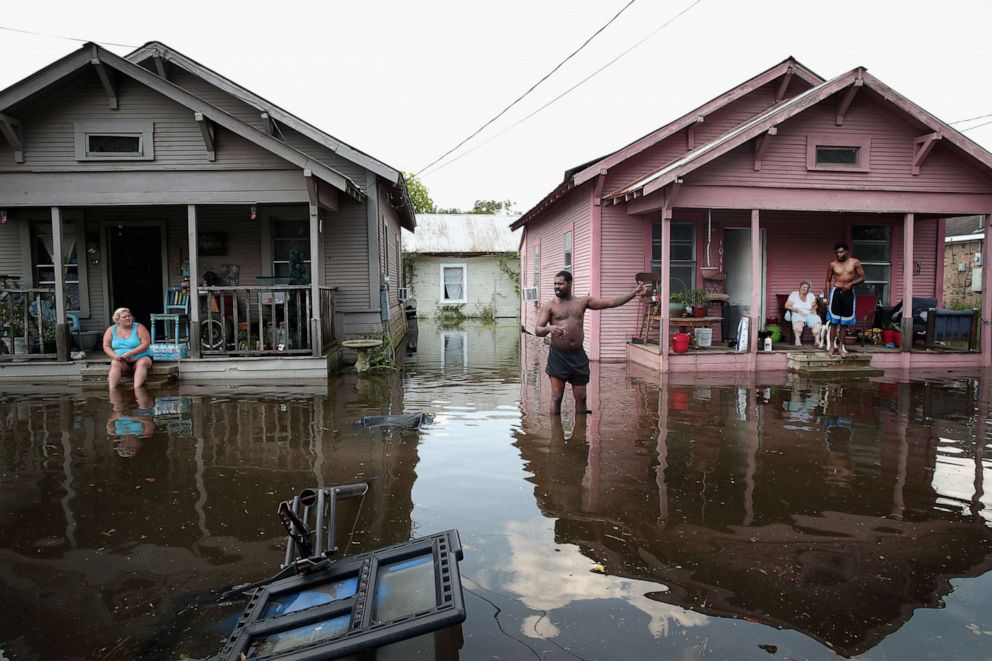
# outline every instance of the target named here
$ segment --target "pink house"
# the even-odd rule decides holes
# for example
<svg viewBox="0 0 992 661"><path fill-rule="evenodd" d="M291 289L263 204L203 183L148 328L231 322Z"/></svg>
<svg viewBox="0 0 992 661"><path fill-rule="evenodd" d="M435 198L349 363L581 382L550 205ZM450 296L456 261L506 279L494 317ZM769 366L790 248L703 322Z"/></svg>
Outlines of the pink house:
<svg viewBox="0 0 992 661"><path fill-rule="evenodd" d="M668 124L613 153L567 171L562 183L512 225L521 231L521 285L538 299L521 301L521 320L527 330L534 327L541 302L550 298L554 273L570 267L577 293L608 297L629 292L637 272L653 271L660 276L661 301L667 301L672 291L704 288L706 267L725 274L726 301L710 305L714 334L736 333L738 318L749 317L752 330L747 351L695 351L675 355L665 340L653 346L631 343L643 315L637 304L586 315L586 349L593 360L635 362L665 371L785 369L788 352L759 352L753 329L780 312L779 296L797 289L801 280L812 280L815 292L821 291L834 242L845 239L865 265L867 281L859 293L876 295L883 306L918 297L942 299L944 219L968 214L992 215L992 154L889 87L860 67L826 81L791 57ZM977 355L912 350L912 333L904 332L903 350L872 353L872 366L886 368L975 366ZM992 334L982 334L981 364L992 363ZM989 269L985 269L984 317L992 310ZM673 323L663 302L660 338L667 338Z"/></svg>

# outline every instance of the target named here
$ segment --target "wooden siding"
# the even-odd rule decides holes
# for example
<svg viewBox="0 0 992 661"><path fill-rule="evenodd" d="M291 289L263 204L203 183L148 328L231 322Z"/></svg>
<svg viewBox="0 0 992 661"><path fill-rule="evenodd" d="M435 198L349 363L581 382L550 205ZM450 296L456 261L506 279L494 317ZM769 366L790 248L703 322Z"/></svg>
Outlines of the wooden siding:
<svg viewBox="0 0 992 661"><path fill-rule="evenodd" d="M634 277L636 273L646 270L650 265L650 222L642 217L628 217L620 206L604 205L602 209L602 261L601 298L611 298L629 293L635 284ZM600 333L601 345L600 361L624 360L626 339L636 331L638 306L635 301L621 307L599 312L601 328Z"/></svg>
<svg viewBox="0 0 992 661"><path fill-rule="evenodd" d="M564 264L563 243L564 233L571 230L573 234L573 294L587 296L591 289L591 229L590 184L572 190L564 200L549 211L539 224L528 226L525 247L521 257L528 260L522 263L521 287L539 287L540 302L524 302L521 322L531 333L535 326L542 304L552 299L554 274L562 270ZM540 244L540 283L533 283L533 252ZM589 351L590 325L596 312L589 312L584 320L586 350Z"/></svg>
<svg viewBox="0 0 992 661"><path fill-rule="evenodd" d="M108 109L106 95L95 73L83 73L71 87L54 88L40 99L18 111L22 124L25 163L14 164L11 150L4 140L0 150L0 171L48 170L156 170L194 167L205 170L228 169L298 169L286 161L239 136L218 127L216 137L216 161L208 161L205 147L192 111L129 78L118 76L119 111ZM81 162L76 160L74 122L82 120L153 120L155 161Z"/></svg>
<svg viewBox="0 0 992 661"><path fill-rule="evenodd" d="M388 297L391 316L394 319L398 317L403 318L402 306L398 298L398 292L402 278L402 262L400 241L401 227L398 213L390 203L386 185L380 178L380 185L376 187L378 193L382 235L380 239L380 249L382 256L379 263L383 265L383 274L389 278Z"/></svg>
<svg viewBox="0 0 992 661"><path fill-rule="evenodd" d="M835 126L836 104L832 97L780 125L763 158L760 172L754 170L754 144L745 144L686 176L693 185L778 186L855 189L876 189L930 192L988 193L991 180L954 153L954 149L940 141L927 158L917 176L911 174L915 137L928 132L911 124L873 99L871 91L863 90L855 99L841 127ZM812 134L846 136L871 137L870 172L855 172L807 170L807 136Z"/></svg>
<svg viewBox="0 0 992 661"><path fill-rule="evenodd" d="M344 203L338 212L326 213L324 222L323 233L325 244L324 262L327 285L337 287L337 304L340 312L360 312L369 310L369 278L367 244L367 212L365 204Z"/></svg>
<svg viewBox="0 0 992 661"><path fill-rule="evenodd" d="M687 130L682 130L632 158L610 169L603 191L607 193L621 189L653 173L688 152ZM705 117L704 121L694 127L694 145L698 146L753 118L773 105L779 82L777 80L761 87ZM794 80L790 85L786 98L791 98L808 87L800 81Z"/></svg>
<svg viewBox="0 0 992 661"><path fill-rule="evenodd" d="M20 275L24 277L28 268L23 264L21 234L21 220L11 218L6 224L0 224L0 274Z"/></svg>
<svg viewBox="0 0 992 661"><path fill-rule="evenodd" d="M518 296L513 281L500 269L498 255L449 256L437 256L424 254L417 257L414 268L412 295L416 297L418 318L433 318L437 316L441 305L441 267L445 264L466 265L466 303L460 306L463 314L473 317L480 316L484 308L493 307L498 318L517 318L519 313Z"/></svg>

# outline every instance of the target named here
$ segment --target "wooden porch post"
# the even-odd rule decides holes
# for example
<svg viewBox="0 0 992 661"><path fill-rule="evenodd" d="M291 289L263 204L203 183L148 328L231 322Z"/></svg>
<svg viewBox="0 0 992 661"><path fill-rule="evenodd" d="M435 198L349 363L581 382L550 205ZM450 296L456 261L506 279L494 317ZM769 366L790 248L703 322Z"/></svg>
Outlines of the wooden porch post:
<svg viewBox="0 0 992 661"><path fill-rule="evenodd" d="M310 203L309 211L310 261L311 259L310 274L311 296L312 300L311 309L310 329L311 349L313 357L320 357L322 353L320 294L320 248L319 244L320 236L318 204Z"/></svg>
<svg viewBox="0 0 992 661"><path fill-rule="evenodd" d="M903 245L903 304L902 327L902 369L910 369L910 355L913 343L913 316L912 312L914 251L914 233L915 215L907 212L904 216Z"/></svg>
<svg viewBox="0 0 992 661"><path fill-rule="evenodd" d="M196 206L191 204L187 206L187 227L189 270L190 274L189 283L190 287L189 296L189 328L190 354L192 358L197 359L201 357L200 333L200 311L198 254L197 219Z"/></svg>
<svg viewBox="0 0 992 661"><path fill-rule="evenodd" d="M63 228L61 208L57 206L52 206L51 211L53 242L53 258L55 277L55 333L57 360L63 362L68 361L68 338L66 320L66 313L64 301L65 279L65 262L63 252ZM42 337L38 340L43 342ZM42 314L41 309L38 314Z"/></svg>
<svg viewBox="0 0 992 661"><path fill-rule="evenodd" d="M750 367L753 372L756 368L758 345L758 332L761 320L761 254L760 215L758 209L751 209L751 282L752 286L751 297L751 325L749 342L750 356Z"/></svg>
<svg viewBox="0 0 992 661"><path fill-rule="evenodd" d="M992 367L992 326L990 322L992 318L992 268L989 264L989 260L992 255L992 249L990 249L990 221L992 221L992 214L985 214L983 223L982 266L981 323L980 327L981 343L981 363L983 367Z"/></svg>
<svg viewBox="0 0 992 661"><path fill-rule="evenodd" d="M659 330L659 342L662 358L662 372L670 372L669 354L670 350L671 314L670 310L671 280L670 256L671 248L670 244L672 212L670 205L665 205L662 210L661 237L661 273L660 277L661 291L661 322Z"/></svg>

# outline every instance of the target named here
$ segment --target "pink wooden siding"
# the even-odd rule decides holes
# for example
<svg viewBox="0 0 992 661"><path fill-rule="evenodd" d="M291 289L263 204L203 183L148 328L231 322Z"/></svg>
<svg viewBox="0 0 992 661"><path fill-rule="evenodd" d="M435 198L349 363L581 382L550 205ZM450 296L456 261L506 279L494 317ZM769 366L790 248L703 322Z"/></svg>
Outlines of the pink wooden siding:
<svg viewBox="0 0 992 661"><path fill-rule="evenodd" d="M601 297L610 298L629 293L635 284L634 275L650 266L650 252L645 260L645 235L650 247L650 225L646 219L627 216L622 206L604 205L602 209L602 264ZM601 344L600 359L604 361L624 360L626 340L636 329L638 309L636 301L624 306L590 314L599 315Z"/></svg>
<svg viewBox="0 0 992 661"><path fill-rule="evenodd" d="M694 129L694 144L698 146L721 135L727 131L756 116L773 105L779 82L776 80L732 102L707 116L702 123L696 125ZM673 135L625 162L619 164L609 171L604 189L606 193L620 189L656 171L688 151L687 129ZM790 98L808 87L803 82L794 80L790 86L786 98Z"/></svg>
<svg viewBox="0 0 992 661"><path fill-rule="evenodd" d="M536 304L524 301L521 323L532 332L540 311L540 305L553 298L553 276L563 268L563 237L565 232L573 231L573 292L579 295L586 295L590 290L591 220L589 185L572 190L565 200L556 205L541 222L527 228L526 240L521 259L522 281L529 287L538 286L540 301ZM540 283L533 283L533 254L539 241L540 248ZM587 314L585 329L588 344L590 321Z"/></svg>
<svg viewBox="0 0 992 661"><path fill-rule="evenodd" d="M809 109L780 125L763 157L760 171L754 171L754 145L747 143L689 174L686 181L696 185L772 186L854 189L867 188L928 192L988 193L990 180L955 155L952 148L940 141L926 160L917 176L910 174L915 138L928 131L913 125L873 100L868 90L858 94L841 127L835 126L836 106L830 99ZM811 171L806 169L807 137L811 134L831 134L871 137L870 172Z"/></svg>

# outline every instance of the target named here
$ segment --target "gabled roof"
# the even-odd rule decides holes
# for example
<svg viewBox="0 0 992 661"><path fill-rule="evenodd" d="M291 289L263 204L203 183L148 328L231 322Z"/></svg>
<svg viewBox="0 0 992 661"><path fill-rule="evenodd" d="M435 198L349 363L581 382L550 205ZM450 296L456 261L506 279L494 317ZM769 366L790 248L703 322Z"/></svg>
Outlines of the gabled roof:
<svg viewBox="0 0 992 661"><path fill-rule="evenodd" d="M614 201L647 195L658 190L800 113L839 91L853 85L861 85L875 92L884 99L988 169L992 171L992 154L950 126L899 94L871 75L861 66L825 82L783 103L772 108L717 138L693 150L657 171L618 191L609 194L603 197Z"/></svg>
<svg viewBox="0 0 992 661"><path fill-rule="evenodd" d="M662 141L731 103L778 78L782 78L778 94L781 98L785 93L790 81L795 77L813 86L821 84L824 79L790 56L783 61L747 80L690 112L614 152L570 169L565 174L564 181L519 218L511 229L518 229L542 211L551 206L573 188L593 179L616 165Z"/></svg>
<svg viewBox="0 0 992 661"><path fill-rule="evenodd" d="M402 239L404 252L426 254L483 253L515 252L518 248L518 242L508 224L516 217L499 215L465 214L417 214L417 234L404 233Z"/></svg>
<svg viewBox="0 0 992 661"><path fill-rule="evenodd" d="M0 113L36 95L49 86L87 66L106 66L141 83L220 126L297 166L354 198L360 200L365 195L358 185L348 177L301 151L247 124L224 111L145 69L116 55L94 43L87 43L83 47L0 92Z"/></svg>
<svg viewBox="0 0 992 661"><path fill-rule="evenodd" d="M151 41L124 57L129 61L138 64L150 59L157 58L170 63L200 78L263 112L267 112L271 118L278 121L345 158L373 172L394 184L400 179L400 171L341 141L256 94L161 42Z"/></svg>
<svg viewBox="0 0 992 661"><path fill-rule="evenodd" d="M392 184L391 203L400 213L403 226L413 231L416 226L415 216L405 180L400 171L347 144L187 56L161 42L153 41L127 55L125 59L136 64L156 58L174 65L203 80L262 112L266 112L272 120L277 121L341 156L363 167Z"/></svg>

